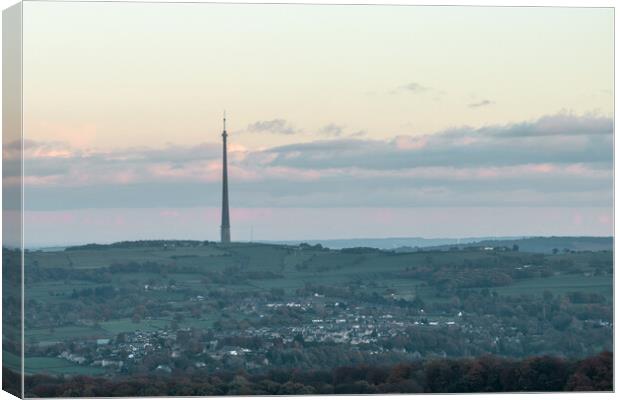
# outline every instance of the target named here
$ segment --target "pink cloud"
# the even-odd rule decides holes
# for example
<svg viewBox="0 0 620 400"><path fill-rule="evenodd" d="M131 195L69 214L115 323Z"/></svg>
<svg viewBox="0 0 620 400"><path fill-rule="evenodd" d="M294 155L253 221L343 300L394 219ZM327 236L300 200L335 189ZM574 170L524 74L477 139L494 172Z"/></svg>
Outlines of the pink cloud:
<svg viewBox="0 0 620 400"><path fill-rule="evenodd" d="M495 178L499 176L500 176L500 171L496 168L482 168L477 171L477 176L484 178Z"/></svg>
<svg viewBox="0 0 620 400"><path fill-rule="evenodd" d="M400 150L417 150L426 147L428 142L426 137L418 137L406 136L402 135L398 136L394 139L395 146Z"/></svg>
<svg viewBox="0 0 620 400"><path fill-rule="evenodd" d="M134 182L138 180L138 175L132 171L122 171L116 173L111 176L111 181L115 183L126 184Z"/></svg>
<svg viewBox="0 0 620 400"><path fill-rule="evenodd" d="M231 179L242 181L261 181L264 177L260 172L260 170L253 170L240 166L232 165L228 166L230 180ZM221 181L222 168L220 163L218 174L214 182L218 182Z"/></svg>
<svg viewBox="0 0 620 400"><path fill-rule="evenodd" d="M610 215L608 215L602 214L604 215L599 215L597 219L600 224L605 225L611 225L611 219Z"/></svg>
<svg viewBox="0 0 620 400"><path fill-rule="evenodd" d="M159 212L159 214L161 217L172 218L177 218L181 215L180 214L178 211L174 210L163 210Z"/></svg>
<svg viewBox="0 0 620 400"><path fill-rule="evenodd" d="M535 172L543 173L547 173L551 172L555 170L555 167L550 164L536 164L530 166L531 170Z"/></svg>
<svg viewBox="0 0 620 400"><path fill-rule="evenodd" d="M376 209L369 215L370 219L375 223L384 225L393 223L395 218L395 214L394 210L390 209Z"/></svg>
<svg viewBox="0 0 620 400"><path fill-rule="evenodd" d="M24 224L61 224L72 223L76 221L74 212L66 211L60 211L56 212L32 212L24 214Z"/></svg>
<svg viewBox="0 0 620 400"><path fill-rule="evenodd" d="M589 169L583 164L573 164L566 167L565 166L565 171L573 175L580 176L592 176L594 172L595 173L607 173L607 171L601 170L598 171Z"/></svg>
<svg viewBox="0 0 620 400"><path fill-rule="evenodd" d="M231 211L231 218L236 222L244 222L262 220L267 220L272 217L273 213L273 209L263 208L233 208Z"/></svg>
<svg viewBox="0 0 620 400"><path fill-rule="evenodd" d="M479 141L479 139L474 137L468 136L466 136L455 141L455 144L458 145L466 146L480 142Z"/></svg>
<svg viewBox="0 0 620 400"><path fill-rule="evenodd" d="M31 121L28 128L30 137L51 137L57 140L69 143L73 147L79 149L85 149L93 145L98 134L98 129L96 125L92 123L80 123L76 124L66 123L62 123L47 121L39 121L35 122Z"/></svg>

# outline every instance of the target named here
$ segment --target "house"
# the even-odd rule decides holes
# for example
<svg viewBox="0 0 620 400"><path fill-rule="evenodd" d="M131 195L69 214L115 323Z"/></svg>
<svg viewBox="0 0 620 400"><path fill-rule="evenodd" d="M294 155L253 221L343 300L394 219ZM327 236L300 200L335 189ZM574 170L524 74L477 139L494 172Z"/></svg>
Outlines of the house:
<svg viewBox="0 0 620 400"><path fill-rule="evenodd" d="M170 367L167 365L158 365L155 370L157 372L171 373L172 371L171 367Z"/></svg>

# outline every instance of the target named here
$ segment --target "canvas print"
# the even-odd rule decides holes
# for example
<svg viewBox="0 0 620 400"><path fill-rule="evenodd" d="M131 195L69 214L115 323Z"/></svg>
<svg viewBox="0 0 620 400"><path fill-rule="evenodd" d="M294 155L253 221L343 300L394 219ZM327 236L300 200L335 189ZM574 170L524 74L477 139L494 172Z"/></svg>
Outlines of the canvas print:
<svg viewBox="0 0 620 400"><path fill-rule="evenodd" d="M614 12L612 8L427 6L24 1L3 12L3 389L22 397L96 397L613 391L613 254Z"/></svg>

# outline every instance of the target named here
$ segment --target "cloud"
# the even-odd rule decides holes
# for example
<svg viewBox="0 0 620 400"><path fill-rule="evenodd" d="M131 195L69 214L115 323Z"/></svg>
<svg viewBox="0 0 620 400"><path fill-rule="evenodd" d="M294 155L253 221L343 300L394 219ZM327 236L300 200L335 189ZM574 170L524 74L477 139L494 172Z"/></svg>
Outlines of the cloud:
<svg viewBox="0 0 620 400"><path fill-rule="evenodd" d="M389 92L391 94L397 94L403 92L411 94L419 95L423 94L432 95L433 100L438 101L444 93L443 91L432 87L426 86L416 82L411 82L400 86L394 89Z"/></svg>
<svg viewBox="0 0 620 400"><path fill-rule="evenodd" d="M557 114L544 116L534 122L525 122L511 125L501 134L516 136L571 136L608 135L613 134L614 128L614 123L613 119L593 114L587 114L579 116L572 113L562 112Z"/></svg>
<svg viewBox="0 0 620 400"><path fill-rule="evenodd" d="M465 167L498 166L551 163L555 164L596 163L609 166L613 159L613 122L610 118L559 114L524 123L488 126L480 128L462 127L422 136L399 136L389 141L367 140L346 138L288 145L265 150L270 156L270 165L286 166L300 168L342 168L353 167L382 170L437 166ZM254 154L248 154L248 162L252 162Z"/></svg>
<svg viewBox="0 0 620 400"><path fill-rule="evenodd" d="M265 132L277 134L283 134L288 135L300 132L296 129L288 122L284 119L272 119L274 120L262 121L258 121L251 124L247 126L247 131L252 132Z"/></svg>
<svg viewBox="0 0 620 400"><path fill-rule="evenodd" d="M402 150L415 149L421 149L427 145L427 139L424 137L414 137L402 135L394 138L394 142L397 148Z"/></svg>
<svg viewBox="0 0 620 400"><path fill-rule="evenodd" d="M414 82L412 82L407 84L400 87L399 89L407 91L413 93L422 93L431 90L431 88L423 86L421 84Z"/></svg>
<svg viewBox="0 0 620 400"><path fill-rule="evenodd" d="M230 194L232 207L393 207L446 206L490 207L503 206L533 206L556 207L563 206L608 207L613 205L612 172L588 167L577 173L558 166L523 165L516 167L464 168L439 167L419 168L397 171L380 171L355 168L331 169L315 169L284 167L263 167L249 179L241 179L238 173L231 173ZM110 183L87 186L26 186L27 209L47 210L51 209L177 207L219 206L221 199L221 183L219 179L205 180L172 179L168 180L135 182L131 184Z"/></svg>
<svg viewBox="0 0 620 400"><path fill-rule="evenodd" d="M322 134L333 136L340 136L343 132L344 126L337 125L333 123L331 123L321 128L319 131Z"/></svg>
<svg viewBox="0 0 620 400"><path fill-rule="evenodd" d="M76 187L100 184L130 184L141 182L187 179L201 181L218 179L220 168L218 161L221 156L221 144L213 143L205 143L192 146L181 146L169 145L160 149L142 148L132 148L109 151L84 151L75 149L66 144L55 144L51 148L49 143L28 141L24 146L25 181L31 185L44 186ZM234 150L229 151L231 160L242 159L245 153L244 149ZM9 169L19 175L19 167Z"/></svg>
<svg viewBox="0 0 620 400"><path fill-rule="evenodd" d="M468 104L468 107L471 108L478 108L488 106L494 104L494 102L490 100L484 99L485 100L481 100L481 101Z"/></svg>
<svg viewBox="0 0 620 400"><path fill-rule="evenodd" d="M263 150L249 150L240 146L231 146L229 157L231 205L247 207L312 207L515 206L608 206L612 205L613 159L613 120L593 115L557 114L526 122L477 128L465 127L455 128L427 135L399 136L386 140L345 137L286 145ZM26 179L26 209L52 209L131 207L182 207L217 206L221 199L221 143L205 143L194 146L167 146L159 149L145 148L120 149L106 152L80 151L67 145L31 142L28 147L25 163Z"/></svg>
<svg viewBox="0 0 620 400"><path fill-rule="evenodd" d="M353 132L348 136L353 137L362 137L367 135L367 132L364 130L360 130Z"/></svg>

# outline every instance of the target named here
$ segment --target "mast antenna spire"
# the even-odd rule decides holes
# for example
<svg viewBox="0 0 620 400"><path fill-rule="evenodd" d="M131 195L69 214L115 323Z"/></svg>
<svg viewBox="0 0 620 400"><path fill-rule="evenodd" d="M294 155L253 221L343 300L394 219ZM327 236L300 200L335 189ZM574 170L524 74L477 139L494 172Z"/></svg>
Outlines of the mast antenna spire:
<svg viewBox="0 0 620 400"><path fill-rule="evenodd" d="M223 119L223 130L222 134L223 144L222 171L222 202L221 237L221 243L230 243L230 222L229 211L228 188L227 159L227 142L226 121L226 114L224 110Z"/></svg>

